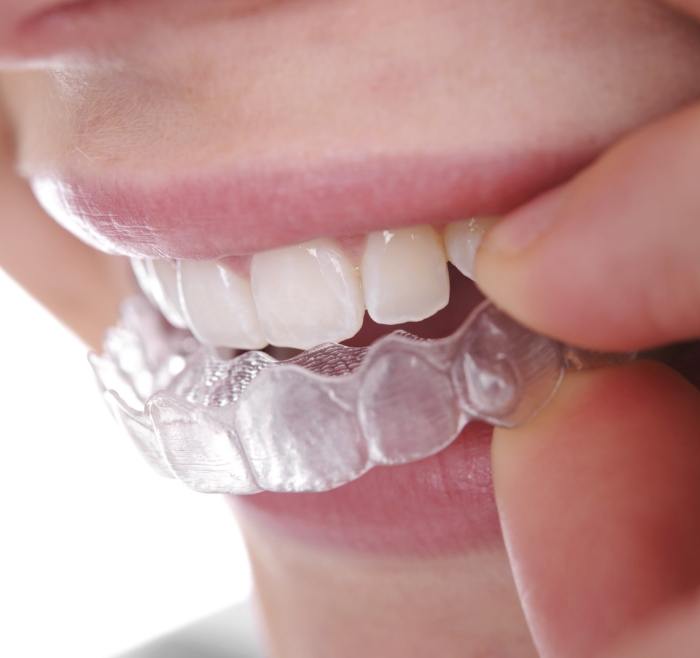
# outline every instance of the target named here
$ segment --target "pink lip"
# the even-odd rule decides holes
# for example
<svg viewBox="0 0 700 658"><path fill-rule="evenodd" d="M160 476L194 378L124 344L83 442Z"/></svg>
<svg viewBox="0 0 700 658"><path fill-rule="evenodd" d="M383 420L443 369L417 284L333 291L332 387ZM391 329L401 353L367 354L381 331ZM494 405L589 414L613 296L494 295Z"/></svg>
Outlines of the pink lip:
<svg viewBox="0 0 700 658"><path fill-rule="evenodd" d="M23 58L43 58L88 51L94 56L112 51L119 51L127 41L140 31L141 27L156 18L160 19L167 18L174 22L190 14L206 1L194 3L189 0L122 0L118 2L97 0L15 0L14 6L0 8L0 53ZM206 0L213 4L217 0Z"/></svg>
<svg viewBox="0 0 700 658"><path fill-rule="evenodd" d="M82 175L33 178L33 187L43 205L59 222L98 248L126 255L201 259L243 254L323 236L334 237L350 236L381 229L428 223L437 225L473 216L502 213L566 179L592 158L590 153L581 151L566 153L518 153L497 157L385 157L296 168L272 168L236 167L225 173L185 175L150 184L124 179L98 180Z"/></svg>

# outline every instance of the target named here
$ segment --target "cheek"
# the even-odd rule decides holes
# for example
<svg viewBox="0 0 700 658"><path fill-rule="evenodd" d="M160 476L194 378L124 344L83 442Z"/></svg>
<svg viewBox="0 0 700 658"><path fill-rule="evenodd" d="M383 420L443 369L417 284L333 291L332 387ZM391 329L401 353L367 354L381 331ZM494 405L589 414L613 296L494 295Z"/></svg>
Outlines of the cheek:
<svg viewBox="0 0 700 658"><path fill-rule="evenodd" d="M146 34L135 33L118 54L125 60L119 71L92 66L61 78L35 76L31 85L17 84L10 90L22 139L26 160L44 164L47 159L79 167L87 154L95 167L170 170L198 163L270 161L289 159L358 158L368 153L465 152L488 156L502 152L595 152L625 131L700 95L700 34L691 23L647 1L574 3L557 0L489 3L415 0L400 7L390 0L358 0L354 3L276 2L239 15L250 4L216 3L174 31L156 21ZM30 111L47 105L66 109L64 113ZM151 0L141 6L155 8L161 0Z"/></svg>

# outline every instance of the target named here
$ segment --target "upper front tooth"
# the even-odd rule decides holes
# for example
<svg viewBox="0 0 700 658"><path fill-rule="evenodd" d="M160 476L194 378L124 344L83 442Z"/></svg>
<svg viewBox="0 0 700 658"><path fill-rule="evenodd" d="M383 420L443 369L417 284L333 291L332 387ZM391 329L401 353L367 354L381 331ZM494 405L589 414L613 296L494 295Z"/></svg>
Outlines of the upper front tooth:
<svg viewBox="0 0 700 658"><path fill-rule="evenodd" d="M247 278L214 261L180 261L179 265L179 283L184 312L191 330L200 342L207 344L242 349L259 349L266 345L254 305L250 284Z"/></svg>
<svg viewBox="0 0 700 658"><path fill-rule="evenodd" d="M147 259L139 260L134 259L131 264L138 282L147 297L156 304L169 322L176 327L184 328L186 325L178 289L176 265L174 261L160 259L156 260Z"/></svg>
<svg viewBox="0 0 700 658"><path fill-rule="evenodd" d="M411 228L371 233L368 237L362 261L362 277L366 306L371 317L378 323L393 324L426 319L449 302L449 279L444 248L439 234L430 225Z"/></svg>
<svg viewBox="0 0 700 658"><path fill-rule="evenodd" d="M496 218L472 218L472 219L456 222L448 225L444 232L444 239L449 259L464 275L470 278L474 279L474 267L477 251L486 232L495 222Z"/></svg>
<svg viewBox="0 0 700 658"><path fill-rule="evenodd" d="M324 342L339 342L353 336L362 326L364 309L359 275L339 246L331 240L319 239L299 245L272 250L256 254L251 261L251 281L253 296L264 335L270 343L279 346L307 349Z"/></svg>

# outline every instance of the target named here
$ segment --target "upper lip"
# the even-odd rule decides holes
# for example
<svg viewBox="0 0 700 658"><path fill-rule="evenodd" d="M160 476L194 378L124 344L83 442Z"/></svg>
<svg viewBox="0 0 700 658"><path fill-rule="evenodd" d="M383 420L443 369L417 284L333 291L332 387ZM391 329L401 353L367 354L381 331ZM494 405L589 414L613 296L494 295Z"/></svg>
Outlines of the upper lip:
<svg viewBox="0 0 700 658"><path fill-rule="evenodd" d="M209 11L215 11L218 0L129 0L110 1L100 0L32 0L23 8L10 9L6 16L0 7L0 50L24 57L48 58L88 50L94 55L119 52L125 41L133 37L150 20L156 18L162 22L169 21L175 24L184 19L202 14L205 8ZM251 11L265 3L261 0L250 0L241 4L235 11L242 14Z"/></svg>
<svg viewBox="0 0 700 658"><path fill-rule="evenodd" d="M502 214L571 176L595 155L583 149L566 152L523 152L491 156L461 155L439 156L390 156L330 162L300 167L240 165L210 174L200 173L168 178L156 184L121 178L106 180L83 175L30 177L35 193L46 210L65 226L102 250L131 256L203 259L248 254L321 236L332 237L352 236L376 230L421 224L439 225L475 216Z"/></svg>
<svg viewBox="0 0 700 658"><path fill-rule="evenodd" d="M87 48L98 50L107 42L122 35L125 21L121 20L125 3L105 3L98 0L35 0L15 15L3 16L5 32L2 41L3 49L9 49L10 54L18 54L23 57L50 57ZM114 20L116 15L120 20Z"/></svg>

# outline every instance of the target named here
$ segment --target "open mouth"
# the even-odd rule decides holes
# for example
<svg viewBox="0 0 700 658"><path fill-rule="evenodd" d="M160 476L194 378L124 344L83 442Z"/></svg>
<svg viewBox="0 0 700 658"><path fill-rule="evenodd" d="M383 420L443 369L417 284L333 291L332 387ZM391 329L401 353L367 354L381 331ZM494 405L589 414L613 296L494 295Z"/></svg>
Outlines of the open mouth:
<svg viewBox="0 0 700 658"><path fill-rule="evenodd" d="M372 176L290 179L287 193L273 187L266 196L257 190L258 178L231 190L216 185L181 195L184 204L199 197L198 214L172 205L178 197L177 185L169 195L35 177L33 187L44 207L69 229L99 247L129 255L145 297L127 303L122 325L108 334L105 354L92 360L111 410L153 466L199 491L247 494L238 503L291 532L316 540L394 551L478 544L498 538L498 520L490 484L489 429L483 422L511 426L531 416L553 395L567 366L578 366L580 354L520 326L484 300L470 278L479 241L493 219L463 219L474 204L503 209L565 175L546 163L533 174L525 157L504 179L464 191L461 184L474 172L471 164L447 179L442 166L417 172L420 185L389 167L384 188ZM310 206L293 188L301 180L302 194L315 185L314 199L320 208L338 207L344 221L313 214L307 224L293 215ZM243 197L249 213L243 217L222 210ZM382 229L377 214L359 217L361 209L381 208L390 228ZM412 217L425 211L427 223L411 223Z"/></svg>
<svg viewBox="0 0 700 658"><path fill-rule="evenodd" d="M421 460L446 448L473 419L510 427L531 417L551 398L572 358L572 350L526 329L487 302L456 268L449 275L447 259L469 275L478 243L491 220L474 219L449 225L441 232L429 226L376 232L345 244L327 239L263 252L231 262L138 259L132 261L141 289L173 327L188 330L200 341L195 349L190 334L162 328L155 317L139 326L139 319L153 312L144 308L132 313L132 323L107 344L106 357L93 360L109 401L149 460L162 472L174 475L198 491L227 493L288 492L322 492L354 481L376 465L397 465ZM134 354L125 368L122 343L128 342ZM137 380L143 378L159 386L140 387ZM150 358L155 343L159 357Z"/></svg>

